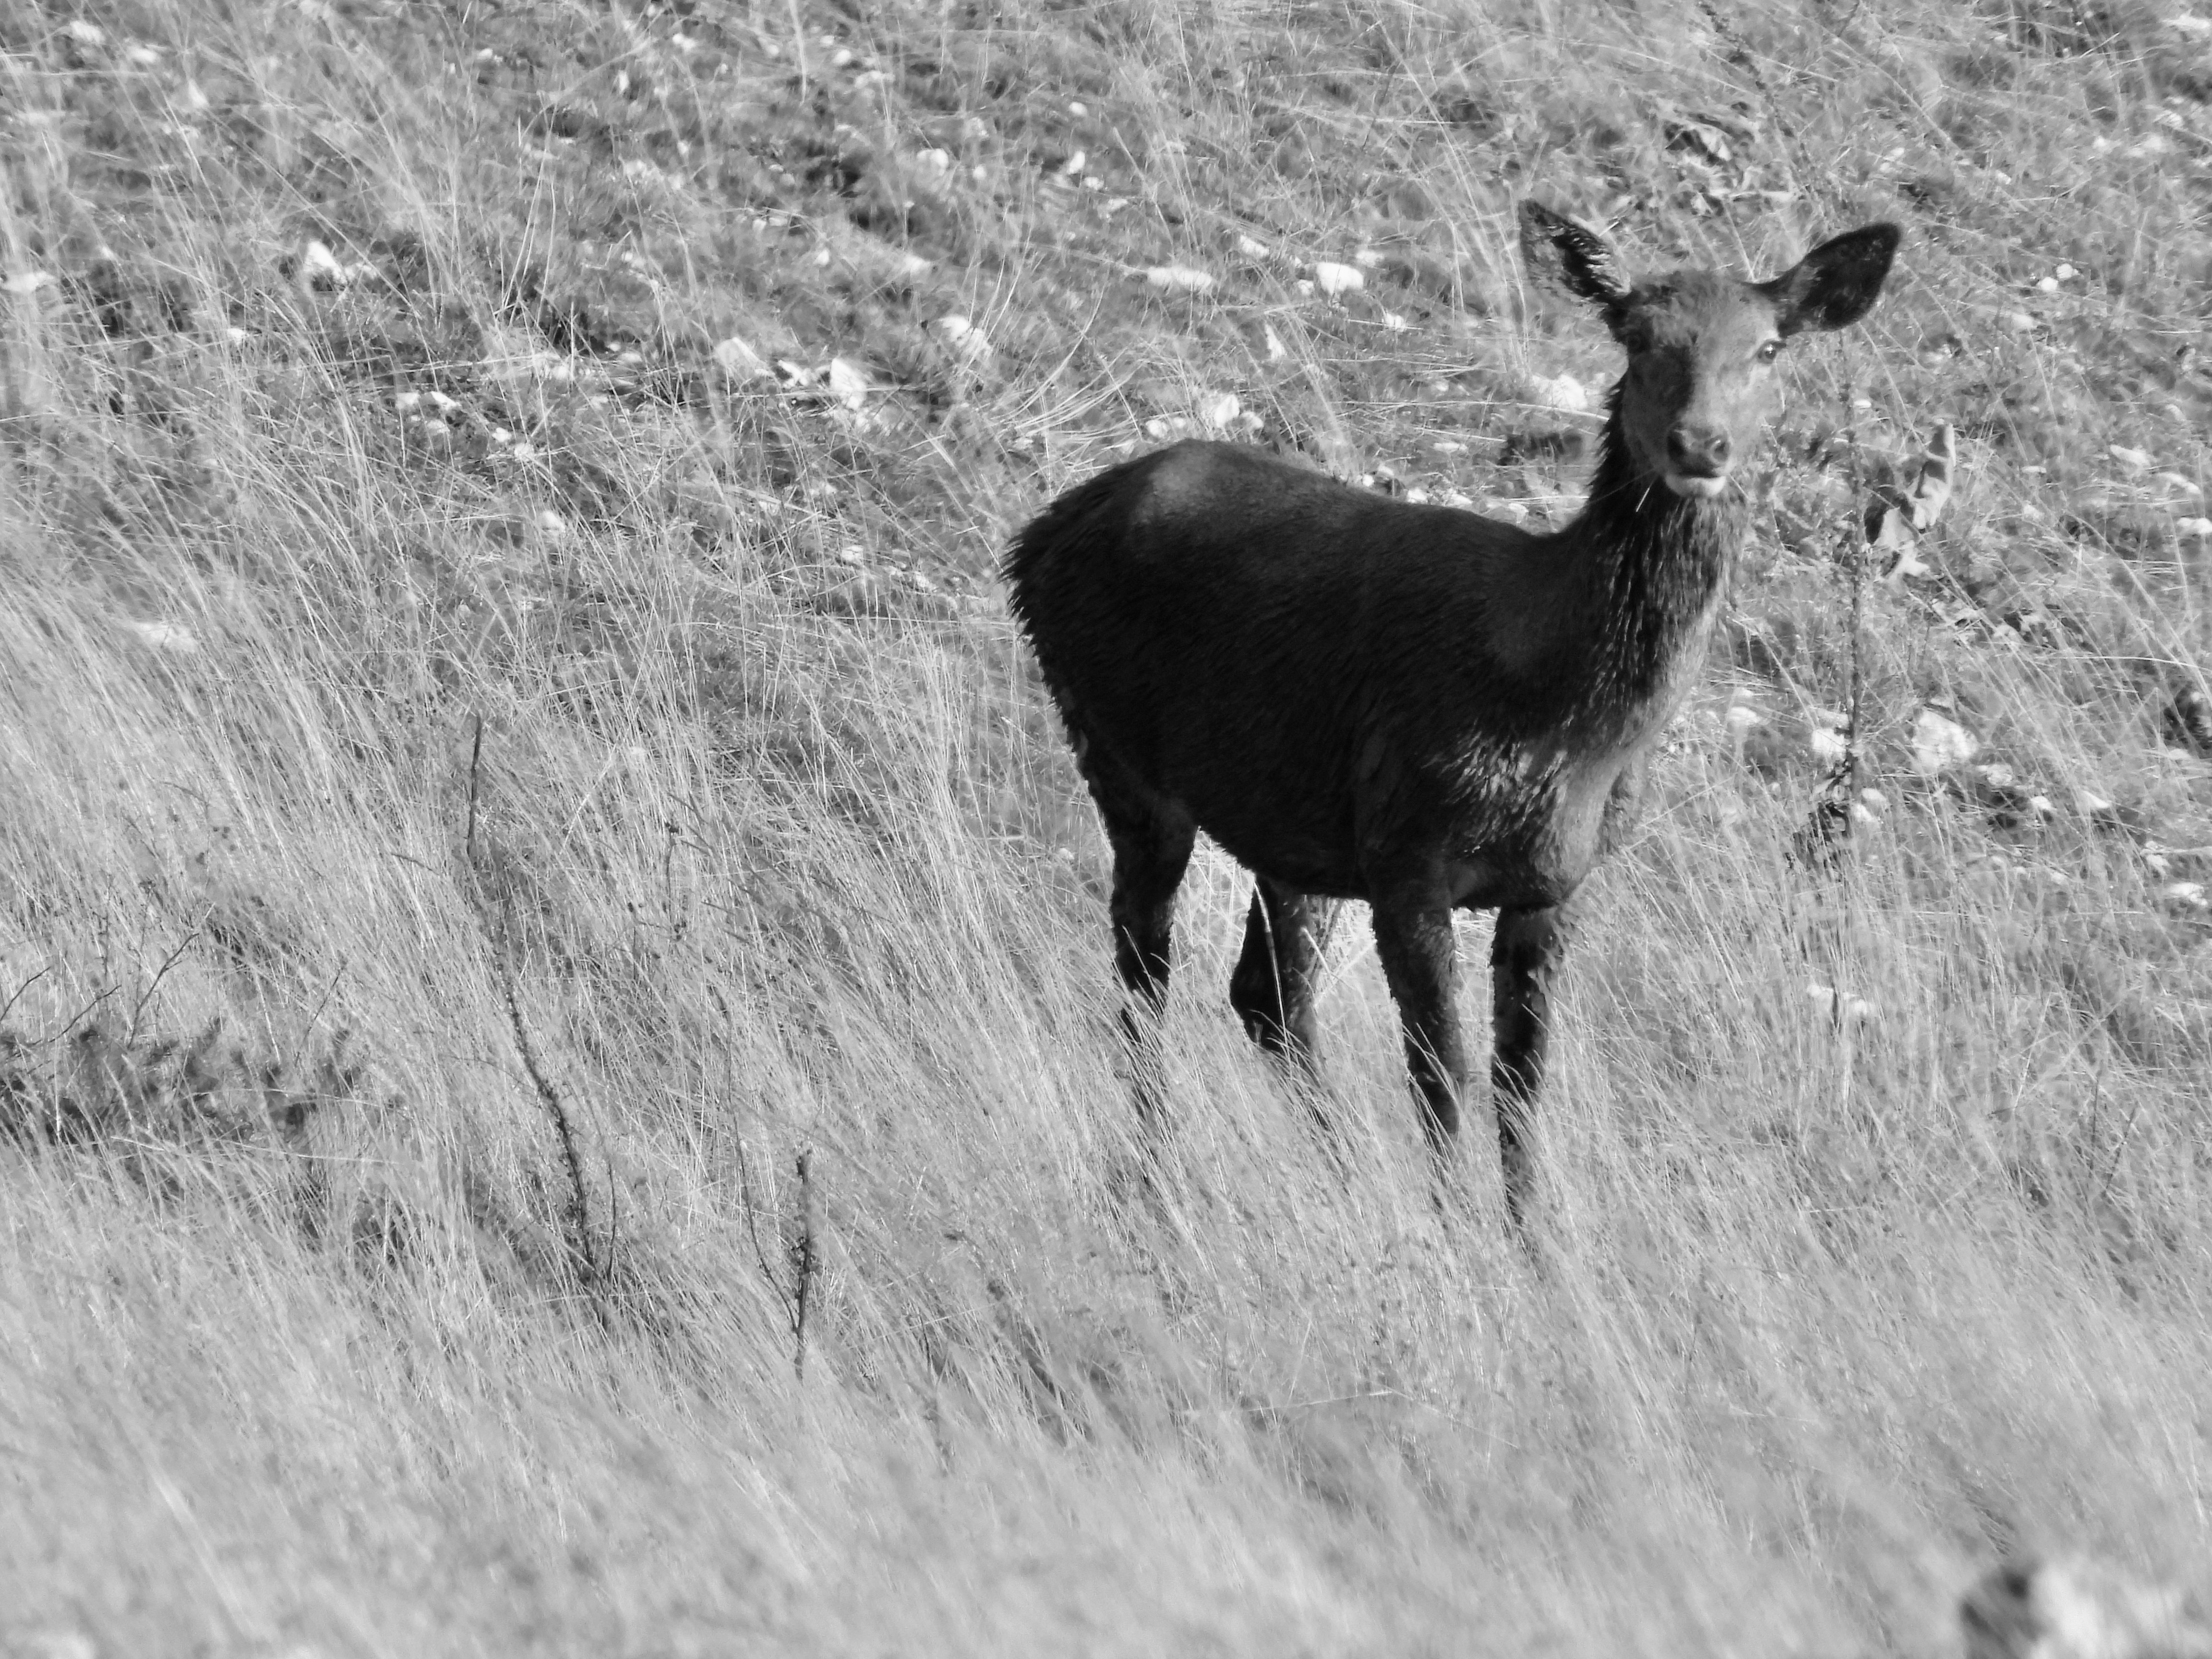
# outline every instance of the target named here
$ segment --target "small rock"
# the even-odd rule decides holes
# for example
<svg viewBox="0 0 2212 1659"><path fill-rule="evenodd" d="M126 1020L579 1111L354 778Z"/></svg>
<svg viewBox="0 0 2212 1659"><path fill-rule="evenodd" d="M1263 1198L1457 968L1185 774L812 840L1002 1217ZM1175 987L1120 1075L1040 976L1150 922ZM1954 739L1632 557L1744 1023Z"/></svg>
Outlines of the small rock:
<svg viewBox="0 0 2212 1659"><path fill-rule="evenodd" d="M328 246L320 240L310 240L300 253L297 268L297 279L303 290L321 293L335 292L347 286L351 274Z"/></svg>
<svg viewBox="0 0 2212 1659"><path fill-rule="evenodd" d="M556 540L566 539L571 532L568 523L561 514L550 508L540 510L536 515L536 523L540 532L550 539Z"/></svg>
<svg viewBox="0 0 2212 1659"><path fill-rule="evenodd" d="M2033 331L2037 325L2035 319L2026 312L2014 311L2004 314L2002 319L2003 326L2009 331L2024 334Z"/></svg>
<svg viewBox="0 0 2212 1659"><path fill-rule="evenodd" d="M733 335L716 343L712 351L713 361L726 380L734 384L753 380L771 377L772 372L768 363L748 342Z"/></svg>
<svg viewBox="0 0 2212 1659"><path fill-rule="evenodd" d="M963 362L974 363L989 356L993 349L988 336L964 316L952 314L937 319L928 326L956 358Z"/></svg>
<svg viewBox="0 0 2212 1659"><path fill-rule="evenodd" d="M1873 1006L1864 999L1852 994L1838 993L1833 988L1815 982L1807 985L1807 997L1817 1013L1838 1025L1855 1025L1869 1023L1875 1012Z"/></svg>
<svg viewBox="0 0 2212 1659"><path fill-rule="evenodd" d="M2130 477L2140 476L2149 470L2153 463L2153 457L2145 451L2124 446L2115 445L2108 447L2107 454Z"/></svg>
<svg viewBox="0 0 2212 1659"><path fill-rule="evenodd" d="M1279 362L1287 359L1289 353L1279 336L1271 325L1263 325L1263 345L1268 362Z"/></svg>
<svg viewBox="0 0 2212 1659"><path fill-rule="evenodd" d="M64 32L73 42L81 46L95 49L101 47L106 43L106 33L95 24L82 19L72 19L64 26Z"/></svg>
<svg viewBox="0 0 2212 1659"><path fill-rule="evenodd" d="M1241 402L1235 394L1225 392L1203 393L1194 404L1194 413L1200 426L1214 429L1224 429L1236 421L1242 409Z"/></svg>
<svg viewBox="0 0 2212 1659"><path fill-rule="evenodd" d="M2212 758L2212 700L2196 686L2187 685L2178 690L2166 710L2163 722L2167 738L2180 746L2203 757Z"/></svg>
<svg viewBox="0 0 2212 1659"><path fill-rule="evenodd" d="M2036 286L2039 291L2045 293L2054 293L2059 290L2060 283L2055 276L2045 276L2039 280Z"/></svg>
<svg viewBox="0 0 2212 1659"><path fill-rule="evenodd" d="M1587 388L1575 377L1564 374L1554 377L1532 377L1528 383L1529 399L1541 406L1569 412L1587 412L1590 407L1590 398Z"/></svg>
<svg viewBox="0 0 2212 1659"><path fill-rule="evenodd" d="M2212 907L2208 902L2204 884L2195 881L2184 880L2167 883L2161 890L2161 897L2170 906L2178 909L2202 912Z"/></svg>
<svg viewBox="0 0 2212 1659"><path fill-rule="evenodd" d="M888 616L890 607L889 594L882 580L873 572L861 571L832 584L813 595L808 604L817 611L829 615L855 617Z"/></svg>
<svg viewBox="0 0 2212 1659"><path fill-rule="evenodd" d="M832 360L826 371L825 379L830 394L848 409L860 409L873 389L863 368L850 358L840 356Z"/></svg>
<svg viewBox="0 0 2212 1659"><path fill-rule="evenodd" d="M1211 273L1187 266L1169 265L1149 268L1144 273L1145 281L1152 287L1164 292L1195 294L1206 292L1213 287L1216 280Z"/></svg>
<svg viewBox="0 0 2212 1659"><path fill-rule="evenodd" d="M1764 714L1746 704L1737 703L1728 707L1723 716L1723 723L1728 732L1740 741L1745 734L1765 723Z"/></svg>
<svg viewBox="0 0 2212 1659"><path fill-rule="evenodd" d="M1080 100L1071 100L1067 106L1068 113L1073 117L1079 119L1086 118L1089 112L1087 105Z"/></svg>
<svg viewBox="0 0 2212 1659"><path fill-rule="evenodd" d="M2114 802L2085 787L2077 787L2074 793L2074 803L2078 812L2084 817L2094 818L2113 812Z"/></svg>
<svg viewBox="0 0 2212 1659"><path fill-rule="evenodd" d="M2212 540L2212 519L2200 516L2190 516L2176 519L2173 527L2178 537L2185 540Z"/></svg>
<svg viewBox="0 0 2212 1659"><path fill-rule="evenodd" d="M1316 288L1328 298L1337 298L1346 293L1361 291L1365 286L1364 274L1357 266L1327 261L1318 261L1312 264L1312 280Z"/></svg>
<svg viewBox="0 0 2212 1659"><path fill-rule="evenodd" d="M1271 250L1268 245L1248 234L1239 234L1236 243L1237 251L1244 257L1255 259L1265 259L1271 257Z"/></svg>
<svg viewBox="0 0 2212 1659"><path fill-rule="evenodd" d="M194 654L199 650L198 642L191 631L179 624L165 621L143 621L131 620L123 624L144 644L154 649L181 654Z"/></svg>
<svg viewBox="0 0 2212 1659"><path fill-rule="evenodd" d="M2069 1557L2045 1561L2016 1562L1992 1570L1969 1589L1960 1602L1959 1616L1966 1659L2203 1659L2212 1653L2212 1629L2181 1588L2138 1582L2092 1559Z"/></svg>
<svg viewBox="0 0 2212 1659"><path fill-rule="evenodd" d="M1933 779L1951 767L1969 763L1978 748L1978 740L1963 726L1931 708L1923 707L1916 718L1911 741L1913 768L1923 777Z"/></svg>
<svg viewBox="0 0 2212 1659"><path fill-rule="evenodd" d="M0 281L0 289L14 297L27 297L52 284L55 280L51 274L44 271L33 270L11 275Z"/></svg>
<svg viewBox="0 0 2212 1659"><path fill-rule="evenodd" d="M2069 264L2061 264L2055 269L2053 275L2061 283L2074 280L2080 273Z"/></svg>

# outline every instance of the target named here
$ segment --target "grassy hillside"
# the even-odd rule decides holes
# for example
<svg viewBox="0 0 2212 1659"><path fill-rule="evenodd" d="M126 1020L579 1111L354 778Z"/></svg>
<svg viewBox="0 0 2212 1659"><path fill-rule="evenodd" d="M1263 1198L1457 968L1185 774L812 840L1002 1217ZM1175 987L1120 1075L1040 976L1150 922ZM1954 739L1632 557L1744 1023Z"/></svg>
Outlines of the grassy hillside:
<svg viewBox="0 0 2212 1659"><path fill-rule="evenodd" d="M2212 16L2129 4L1537 0L1452 8L919 3L409 5L401 0L125 0L0 15L0 1649L30 1653L1949 1653L1959 1588L2004 1551L2075 1544L2159 1573L2206 1550L2212 1282L2212 706L2203 702ZM1140 1203L1103 915L1106 849L993 575L1009 532L1060 487L1180 430L1223 430L1389 488L1547 522L1570 513L1614 351L1597 325L1524 288L1510 231L1524 194L1614 225L1634 258L1776 270L1823 234L1881 216L1908 228L1897 276L1868 326L1797 349L1731 619L1631 846L1589 889L1564 994L1534 1259L1507 1240L1488 1150L1433 1204L1364 916L1334 935L1327 1076L1350 1153L1340 1174L1225 1007L1245 884L1204 852L1187 891L1166 1066L1177 1133ZM1790 862L1856 662L1865 817L1838 873ZM1905 560L1875 549L1851 620L1865 523L1942 421L1960 434L1950 507Z"/></svg>

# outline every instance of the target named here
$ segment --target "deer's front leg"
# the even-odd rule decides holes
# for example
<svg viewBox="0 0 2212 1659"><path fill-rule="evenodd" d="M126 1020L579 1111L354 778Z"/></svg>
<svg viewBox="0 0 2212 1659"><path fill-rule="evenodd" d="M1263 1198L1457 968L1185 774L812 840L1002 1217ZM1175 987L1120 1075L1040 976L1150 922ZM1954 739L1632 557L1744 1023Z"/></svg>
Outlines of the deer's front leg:
<svg viewBox="0 0 2212 1659"><path fill-rule="evenodd" d="M1517 1224L1522 1217L1531 1183L1528 1134L1533 1103L1541 1084L1548 1032L1550 983L1564 941L1560 908L1550 907L1501 909L1498 915L1492 948L1494 1049L1492 1065L1492 1098L1509 1210Z"/></svg>

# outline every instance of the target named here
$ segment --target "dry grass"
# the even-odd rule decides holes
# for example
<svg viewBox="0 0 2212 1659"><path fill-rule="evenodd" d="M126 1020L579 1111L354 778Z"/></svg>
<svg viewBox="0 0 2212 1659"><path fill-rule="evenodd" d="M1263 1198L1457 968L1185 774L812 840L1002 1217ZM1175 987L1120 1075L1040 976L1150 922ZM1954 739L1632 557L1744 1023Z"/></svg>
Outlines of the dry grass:
<svg viewBox="0 0 2212 1659"><path fill-rule="evenodd" d="M2166 718L2207 652L2202 544L2176 534L2204 479L2208 29L2148 9L1858 4L1317 8L502 7L120 3L1 15L0 405L0 1642L31 1653L239 1652L1952 1652L1952 1599L2000 1551L2060 1542L2169 1572L2203 1553L2211 958L2185 894L2212 842L2212 774ZM1567 981L1538 1264L1505 1240L1487 1158L1433 1205L1364 926L1340 930L1328 1078L1352 1152L1340 1177L1224 1009L1243 883L1210 854L1193 875L1168 1046L1177 1135L1150 1202L1133 1200L1094 820L994 592L995 550L1048 495L1221 391L1324 463L1538 513L1574 483L1576 418L1528 403L1532 378L1610 372L1599 330L1530 307L1509 254L1522 193L1613 217L1641 254L1775 266L1820 230L1893 216L1910 227L1902 276L1867 330L1804 354L1734 625L1669 755L1641 839L1592 884ZM1860 508L1939 418L1962 429L1961 483L1923 580L1873 588L1864 629L1869 771L1892 804L1838 880L1784 858L1820 782L1801 723L1849 694L1847 560ZM1908 738L1935 697L2021 781L1917 778ZM729 337L815 371L842 356L875 387L858 405L716 366ZM820 1211L803 1381L793 1322L803 1152ZM1340 305L1299 292L1297 264L1376 257ZM1213 273L1207 293L1165 294L1130 273L1174 264ZM969 317L993 349L963 359L933 321ZM1735 698L1770 722L1741 746L1719 716ZM1872 1006L1839 1025L1808 984Z"/></svg>

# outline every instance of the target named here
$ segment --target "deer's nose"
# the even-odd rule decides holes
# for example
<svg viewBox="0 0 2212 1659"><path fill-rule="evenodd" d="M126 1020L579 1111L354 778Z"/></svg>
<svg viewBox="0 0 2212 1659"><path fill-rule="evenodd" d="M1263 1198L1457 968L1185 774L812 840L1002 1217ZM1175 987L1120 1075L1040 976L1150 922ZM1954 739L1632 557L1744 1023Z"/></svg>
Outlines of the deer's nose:
<svg viewBox="0 0 2212 1659"><path fill-rule="evenodd" d="M1726 471L1731 454L1731 441L1725 429L1703 423L1685 422L1672 427L1668 434L1667 447L1669 462L1677 471L1690 476L1719 477Z"/></svg>

